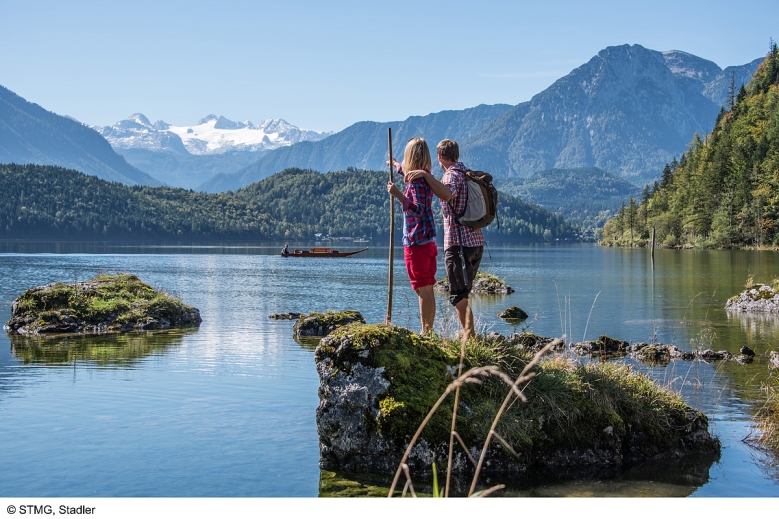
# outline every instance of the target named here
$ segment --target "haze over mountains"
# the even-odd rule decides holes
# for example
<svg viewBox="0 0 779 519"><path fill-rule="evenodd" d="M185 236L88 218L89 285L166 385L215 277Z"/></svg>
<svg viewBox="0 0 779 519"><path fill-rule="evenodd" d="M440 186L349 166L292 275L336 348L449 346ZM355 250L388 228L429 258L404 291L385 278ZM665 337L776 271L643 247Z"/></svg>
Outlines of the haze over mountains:
<svg viewBox="0 0 779 519"><path fill-rule="evenodd" d="M395 147L400 148L410 136L422 136L433 144L446 136L459 141L463 158L471 167L488 171L497 177L525 177L537 171L559 168L597 167L635 182L642 182L658 177L664 165L683 152L695 133L704 134L711 130L721 106L726 102L732 73L736 88L750 79L762 58L743 65L722 69L715 63L681 51L657 52L638 45L623 45L604 49L587 63L576 69L527 102L511 107L505 105L481 106L465 110L443 112L386 123L362 122L315 143L301 143L269 152L256 163L236 173L221 175L202 185L202 189L210 191L233 190L290 166L323 171L351 168L381 169L386 159L386 127L393 127Z"/></svg>
<svg viewBox="0 0 779 519"><path fill-rule="evenodd" d="M120 182L130 185L140 185L159 186L161 182L127 163L124 158L117 154L108 142L94 130L68 117L61 116L46 110L36 104L31 103L0 85L0 163L30 163L60 166L73 169L108 180Z"/></svg>
<svg viewBox="0 0 779 519"><path fill-rule="evenodd" d="M303 169L311 169L322 172L342 170L349 168L382 170L387 159L387 127L393 128L393 154L397 157L402 157L404 146L408 139L418 136L424 136L432 146L443 138L461 140L479 131L485 124L509 109L511 105L480 105L470 109L445 111L423 116L410 117L404 121L384 123L366 121L357 123L319 142L303 142L270 152L256 163L232 175L221 175L202 185L201 189L211 192L234 190L271 175L286 168L301 164Z"/></svg>

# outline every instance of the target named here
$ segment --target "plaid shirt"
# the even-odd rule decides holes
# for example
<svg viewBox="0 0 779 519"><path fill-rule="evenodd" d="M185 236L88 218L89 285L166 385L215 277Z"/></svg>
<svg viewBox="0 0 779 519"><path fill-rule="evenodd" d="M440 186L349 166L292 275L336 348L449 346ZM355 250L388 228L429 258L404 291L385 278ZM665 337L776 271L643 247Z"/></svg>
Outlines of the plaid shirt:
<svg viewBox="0 0 779 519"><path fill-rule="evenodd" d="M433 192L425 180L421 178L415 180L408 184L405 193L405 199L402 205L404 214L404 229L403 242L405 246L420 245L435 240L436 232L432 209Z"/></svg>
<svg viewBox="0 0 779 519"><path fill-rule="evenodd" d="M448 202L441 201L444 224L444 251L453 246L476 247L485 245L482 230L460 225L455 220L455 214L464 211L467 199L466 173L467 169L460 161L446 170L441 181L450 189L453 198Z"/></svg>

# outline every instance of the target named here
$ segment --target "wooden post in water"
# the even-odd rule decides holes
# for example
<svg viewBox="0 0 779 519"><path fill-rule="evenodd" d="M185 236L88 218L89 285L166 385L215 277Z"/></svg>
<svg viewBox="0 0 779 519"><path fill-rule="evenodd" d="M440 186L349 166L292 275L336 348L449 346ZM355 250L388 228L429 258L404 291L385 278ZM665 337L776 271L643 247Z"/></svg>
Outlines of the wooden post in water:
<svg viewBox="0 0 779 519"><path fill-rule="evenodd" d="M655 229L653 226L651 234L651 256L652 266L654 266L654 261L655 241Z"/></svg>
<svg viewBox="0 0 779 519"><path fill-rule="evenodd" d="M391 324L392 308L393 286L394 271L393 267L394 259L394 223L395 213L394 198L390 193L390 228L389 259L388 282L388 298L386 319L385 320L386 324ZM393 161L391 128L388 128L389 169L389 181L393 182L393 170L394 166Z"/></svg>

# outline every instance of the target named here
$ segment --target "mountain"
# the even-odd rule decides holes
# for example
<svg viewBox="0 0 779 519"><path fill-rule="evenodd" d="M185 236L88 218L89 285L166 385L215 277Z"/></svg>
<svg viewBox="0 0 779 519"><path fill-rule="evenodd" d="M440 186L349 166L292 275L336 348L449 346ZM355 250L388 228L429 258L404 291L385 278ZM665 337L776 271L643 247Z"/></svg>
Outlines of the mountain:
<svg viewBox="0 0 779 519"><path fill-rule="evenodd" d="M461 146L465 162L500 176L527 176L537 171L555 168L597 167L634 181L655 178L663 165L683 152L695 133L705 134L710 131L727 94L732 72L736 74L736 86L750 77L761 60L722 70L714 63L681 51L657 52L635 44L605 48L588 62L557 81L529 101L516 106L485 126L480 132L464 141Z"/></svg>
<svg viewBox="0 0 779 519"><path fill-rule="evenodd" d="M779 50L775 44L748 85L741 88L731 109L720 114L712 131L704 140L697 136L679 160L665 166L661 178L638 205L633 200L604 226L602 243L617 245L646 245L654 229L656 244L669 247L693 246L711 248L759 247L779 245L779 171Z"/></svg>
<svg viewBox="0 0 779 519"><path fill-rule="evenodd" d="M132 185L138 184L154 186L162 184L158 180L128 164L99 133L73 119L50 112L35 104L29 102L0 85L0 163L7 163L55 165L73 169L111 181Z"/></svg>
<svg viewBox="0 0 779 519"><path fill-rule="evenodd" d="M550 211L560 214L568 221L583 228L600 228L609 219L618 213L621 206L631 198L638 198L641 194L641 188L625 180L598 168L576 168L572 169L554 169L537 172L528 177L497 180L497 185L502 191L516 196L530 203L537 204Z"/></svg>
<svg viewBox="0 0 779 519"><path fill-rule="evenodd" d="M301 129L281 119L269 119L254 126L251 121L235 122L223 117L210 114L191 126L175 126L160 120L152 124L148 118L139 112L110 126L95 127L128 162L138 168L149 172L170 185L188 188L194 188L217 174L235 172L257 161L268 151L299 142L320 140L331 134Z"/></svg>
<svg viewBox="0 0 779 519"><path fill-rule="evenodd" d="M478 131L488 122L509 109L511 105L480 105L470 109L445 111L422 116L415 116L402 121L383 123L366 121L357 123L318 142L303 142L269 152L256 163L232 175L221 175L200 186L201 190L213 192L234 190L289 167L326 171L342 170L349 167L382 170L387 159L387 127L393 128L393 155L401 158L406 141L415 136L424 137L433 148L443 138L461 140Z"/></svg>

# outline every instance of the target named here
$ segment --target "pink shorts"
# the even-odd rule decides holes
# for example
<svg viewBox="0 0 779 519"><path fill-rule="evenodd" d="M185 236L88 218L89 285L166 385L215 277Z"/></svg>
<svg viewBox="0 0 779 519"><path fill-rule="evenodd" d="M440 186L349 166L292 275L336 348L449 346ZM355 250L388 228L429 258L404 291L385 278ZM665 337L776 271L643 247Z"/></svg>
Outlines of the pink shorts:
<svg viewBox="0 0 779 519"><path fill-rule="evenodd" d="M438 251L436 242L432 241L421 245L404 246L404 257L406 266L412 289L416 290L422 287L435 284L436 262Z"/></svg>

